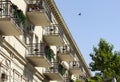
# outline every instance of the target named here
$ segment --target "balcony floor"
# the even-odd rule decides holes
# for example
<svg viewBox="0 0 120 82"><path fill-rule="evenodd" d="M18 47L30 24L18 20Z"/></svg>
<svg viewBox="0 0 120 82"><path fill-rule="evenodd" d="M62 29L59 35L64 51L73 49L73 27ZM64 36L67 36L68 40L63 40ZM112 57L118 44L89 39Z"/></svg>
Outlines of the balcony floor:
<svg viewBox="0 0 120 82"><path fill-rule="evenodd" d="M59 81L63 81L65 79L62 77L63 76L58 73L44 73L45 77L46 76L51 80L55 81L55 80Z"/></svg>
<svg viewBox="0 0 120 82"><path fill-rule="evenodd" d="M17 35L21 35L23 33L22 30L20 30L18 26L14 23L12 19L8 18L0 18L0 34L3 35L9 36L13 35L11 36Z"/></svg>
<svg viewBox="0 0 120 82"><path fill-rule="evenodd" d="M27 12L27 15L31 23L32 23L37 26L50 26L50 21L46 13L44 12L33 11L31 12Z"/></svg>
<svg viewBox="0 0 120 82"><path fill-rule="evenodd" d="M66 62L73 61L74 61L74 57L69 53L63 53L65 54L61 53L58 53L58 57L63 61L68 61Z"/></svg>
<svg viewBox="0 0 120 82"><path fill-rule="evenodd" d="M52 35L44 35L44 38L46 42L50 45L54 45L59 46L63 45L63 42L61 37L59 36L61 35L54 35L50 34Z"/></svg>
<svg viewBox="0 0 120 82"><path fill-rule="evenodd" d="M25 57L35 66L38 67L51 67L51 64L46 57L42 56L34 55L29 55Z"/></svg>

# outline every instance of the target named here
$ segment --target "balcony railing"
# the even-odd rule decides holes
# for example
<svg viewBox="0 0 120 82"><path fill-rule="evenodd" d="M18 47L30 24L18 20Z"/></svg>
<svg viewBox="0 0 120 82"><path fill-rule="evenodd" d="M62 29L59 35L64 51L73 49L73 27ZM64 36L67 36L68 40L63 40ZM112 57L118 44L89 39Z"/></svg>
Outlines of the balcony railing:
<svg viewBox="0 0 120 82"><path fill-rule="evenodd" d="M71 79L71 75L69 73L64 75L64 79L65 81L63 82L73 82L75 81Z"/></svg>
<svg viewBox="0 0 120 82"><path fill-rule="evenodd" d="M24 24L26 19L25 18L25 17L22 12L22 11L17 8L17 5L16 7L17 9L14 8L15 5L13 4L9 1L0 1L0 31L2 35L19 35L23 33L23 31L24 25L22 24ZM24 20L23 18L24 16Z"/></svg>
<svg viewBox="0 0 120 82"><path fill-rule="evenodd" d="M71 45L66 45L62 46L59 46L58 49L58 57L63 61L74 61L74 54L75 54L72 48L72 47L69 46Z"/></svg>
<svg viewBox="0 0 120 82"><path fill-rule="evenodd" d="M54 53L53 53L52 49L51 49L47 46L45 46L45 43L34 43L36 44L32 44L28 45L28 54L26 56L27 59L31 61L30 62L35 66L40 67L51 67L51 62L54 57Z"/></svg>
<svg viewBox="0 0 120 82"><path fill-rule="evenodd" d="M39 26L50 26L51 20L51 15L49 10L45 2L46 1L40 0L27 0L28 5L27 14L27 15L29 19L34 25Z"/></svg>
<svg viewBox="0 0 120 82"><path fill-rule="evenodd" d="M80 61L70 61L69 64L69 69L71 74L83 75L83 67Z"/></svg>
<svg viewBox="0 0 120 82"><path fill-rule="evenodd" d="M51 80L55 80L54 81L56 80L59 81L63 81L64 79L63 75L64 75L66 70L62 65L57 62L52 62L52 67L51 67L47 69L46 70L44 74L46 76Z"/></svg>
<svg viewBox="0 0 120 82"><path fill-rule="evenodd" d="M55 24L49 27L45 27L43 30L43 36L45 40L49 45L53 45L58 46L63 45L63 32L60 28L59 25Z"/></svg>

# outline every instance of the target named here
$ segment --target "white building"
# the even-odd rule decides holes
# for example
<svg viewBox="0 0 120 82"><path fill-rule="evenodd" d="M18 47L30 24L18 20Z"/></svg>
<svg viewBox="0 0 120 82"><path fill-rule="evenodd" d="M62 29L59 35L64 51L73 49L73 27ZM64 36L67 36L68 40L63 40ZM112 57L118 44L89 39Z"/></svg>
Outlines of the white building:
<svg viewBox="0 0 120 82"><path fill-rule="evenodd" d="M0 82L48 82L52 81L67 82L71 82L70 80L76 78L81 80L84 82L84 79L91 76L91 74L77 46L77 45L71 35L68 28L65 23L60 13L55 4L54 0L0 0Z"/></svg>

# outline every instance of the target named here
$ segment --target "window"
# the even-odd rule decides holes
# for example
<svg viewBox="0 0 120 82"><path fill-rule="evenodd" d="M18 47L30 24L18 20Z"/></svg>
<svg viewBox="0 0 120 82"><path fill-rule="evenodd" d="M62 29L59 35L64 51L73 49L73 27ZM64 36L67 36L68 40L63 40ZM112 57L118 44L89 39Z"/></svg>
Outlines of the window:
<svg viewBox="0 0 120 82"><path fill-rule="evenodd" d="M20 74L20 73L15 70L13 70L13 82L28 82L28 79L24 76Z"/></svg>
<svg viewBox="0 0 120 82"><path fill-rule="evenodd" d="M22 82L28 82L28 79L23 76L22 77Z"/></svg>
<svg viewBox="0 0 120 82"><path fill-rule="evenodd" d="M10 71L7 67L2 65L0 68L0 73L1 71L0 75L1 73L1 77L0 77L2 81L9 82L10 82Z"/></svg>
<svg viewBox="0 0 120 82"><path fill-rule="evenodd" d="M13 82L21 82L21 77L20 73L15 70L13 70Z"/></svg>

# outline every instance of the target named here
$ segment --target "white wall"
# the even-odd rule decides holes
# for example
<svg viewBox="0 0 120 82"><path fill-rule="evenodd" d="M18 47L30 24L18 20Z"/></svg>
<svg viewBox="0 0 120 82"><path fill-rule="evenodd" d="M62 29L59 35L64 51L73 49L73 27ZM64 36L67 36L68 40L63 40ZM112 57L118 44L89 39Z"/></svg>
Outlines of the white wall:
<svg viewBox="0 0 120 82"><path fill-rule="evenodd" d="M35 26L35 28L34 32L38 37L38 42L42 41L42 27L40 26Z"/></svg>
<svg viewBox="0 0 120 82"><path fill-rule="evenodd" d="M11 0L11 2L18 6L19 9L23 10L24 15L25 14L27 5L26 4L24 0Z"/></svg>
<svg viewBox="0 0 120 82"><path fill-rule="evenodd" d="M6 39L5 40L18 52L21 56L25 57L26 51L25 45L24 47L20 42L21 41L19 41L13 36L8 36L4 38Z"/></svg>

